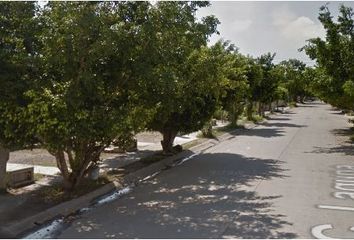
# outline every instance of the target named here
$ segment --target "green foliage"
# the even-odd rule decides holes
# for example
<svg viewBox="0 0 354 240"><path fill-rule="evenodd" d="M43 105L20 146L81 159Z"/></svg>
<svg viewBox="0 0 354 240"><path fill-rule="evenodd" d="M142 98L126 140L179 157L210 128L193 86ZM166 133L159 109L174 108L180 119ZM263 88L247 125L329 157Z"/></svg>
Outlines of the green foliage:
<svg viewBox="0 0 354 240"><path fill-rule="evenodd" d="M289 96L290 100L295 102L299 100L302 102L307 94L307 86L308 84L306 80L305 75L306 65L302 62L296 59L289 59L289 60L281 62L280 65L281 72L282 76L281 75L283 85L288 91Z"/></svg>
<svg viewBox="0 0 354 240"><path fill-rule="evenodd" d="M276 91L279 79L273 62L275 55L275 54L268 53L261 56L257 59L257 63L260 65L263 73L263 77L258 89L259 93L259 102L266 104L266 103L270 103L275 100L275 91Z"/></svg>
<svg viewBox="0 0 354 240"><path fill-rule="evenodd" d="M263 72L261 66L255 62L254 58L248 57L248 59L246 71L247 82L249 87L248 89L247 96L247 104L246 109L247 117L248 121L253 119L253 114L255 106L254 107L255 103L260 101L260 85L262 81L263 77Z"/></svg>
<svg viewBox="0 0 354 240"><path fill-rule="evenodd" d="M208 138L214 138L215 136L213 134L212 128L213 124L212 126L212 121L208 121L203 127L201 130L202 134L203 137Z"/></svg>
<svg viewBox="0 0 354 240"><path fill-rule="evenodd" d="M214 118L218 120L226 121L226 120L228 116L228 115L227 111L223 110L221 106L219 106L216 110L213 115L213 119Z"/></svg>
<svg viewBox="0 0 354 240"><path fill-rule="evenodd" d="M343 85L343 87L345 94L349 96L350 97L354 97L354 82L350 80L348 81L346 81Z"/></svg>
<svg viewBox="0 0 354 240"><path fill-rule="evenodd" d="M0 5L0 69L0 143L8 148L16 148L25 146L37 142L29 129L31 128L24 121L26 117L23 111L22 107L27 104L27 100L23 95L31 86L35 82L36 74L36 68L34 66L38 57L38 47L37 34L39 30L39 25L35 16L36 6L34 2L1 2Z"/></svg>
<svg viewBox="0 0 354 240"><path fill-rule="evenodd" d="M273 61L275 54L268 53L263 55L256 59L249 58L248 62L248 66L246 72L249 88L248 98L247 105L247 118L252 121L252 111L255 104L258 103L258 114L264 116L264 105L269 104L276 100L277 96L277 89L279 81L279 75L278 70L274 64Z"/></svg>
<svg viewBox="0 0 354 240"><path fill-rule="evenodd" d="M159 131L165 136L162 144L165 152L171 151L174 138L178 132L182 132L186 133L198 130L203 127L204 123L210 119L215 109L217 101L217 94L215 90L218 83L219 73L218 68L220 67L218 62L217 49L206 47L206 43L209 36L216 31L216 26L218 22L215 18L211 17L204 18L201 22L198 22L195 16L196 10L200 7L206 6L206 3L200 2L158 2L155 7L151 10L150 16L151 30L155 33L148 36L152 36L151 42L153 50L151 57L154 62L154 68L147 89L149 93L149 98L152 99L156 106L156 113L153 119L149 125L149 129Z"/></svg>
<svg viewBox="0 0 354 240"><path fill-rule="evenodd" d="M232 45L227 42L218 42L215 47L219 47L221 52L223 52L223 57L222 64L223 68L221 70L223 75L220 88L221 92L220 99L220 104L228 113L229 118L231 125L236 126L238 119L242 113L246 104L247 95L249 87L246 74L247 70L247 60L245 57L238 53L236 48Z"/></svg>
<svg viewBox="0 0 354 240"><path fill-rule="evenodd" d="M129 135L132 131L136 131L143 127L149 118L150 110L143 105L139 97L140 82L139 72L134 71L142 65L139 46L140 40L139 29L146 18L147 3L73 2L53 2L40 14L40 19L44 27L40 37L42 46L39 64L41 73L39 83L25 94L30 101L26 110L27 121L33 126L32 130L42 144L56 157L58 166L64 178L65 188L72 189L79 185L81 180L97 163L101 152L116 138ZM129 18L131 14L136 18Z"/></svg>
<svg viewBox="0 0 354 240"><path fill-rule="evenodd" d="M339 10L340 13L336 22L326 6L322 7L319 15L319 19L326 31L326 36L325 40L318 38L310 39L307 45L303 48L309 57L316 60L320 69L320 74L329 76L322 79L317 79L317 85L313 88L317 91L316 94L321 96L326 101L337 107L340 107L346 109L353 109L354 106L352 97L350 95L350 83L345 83L349 81L353 81L354 71L354 32L353 9L342 5Z"/></svg>
<svg viewBox="0 0 354 240"><path fill-rule="evenodd" d="M280 85L279 85L275 91L275 96L276 100L280 100L287 101L289 96L289 90L287 88Z"/></svg>

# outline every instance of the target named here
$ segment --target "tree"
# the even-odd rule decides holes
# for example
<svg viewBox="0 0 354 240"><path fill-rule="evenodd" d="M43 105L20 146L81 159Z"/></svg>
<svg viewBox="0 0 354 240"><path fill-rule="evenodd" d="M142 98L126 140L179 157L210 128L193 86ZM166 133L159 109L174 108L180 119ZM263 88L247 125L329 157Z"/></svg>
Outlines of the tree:
<svg viewBox="0 0 354 240"><path fill-rule="evenodd" d="M238 49L234 46L229 44L229 42L220 42L217 44L224 52L224 59L222 64L223 68L221 70L223 75L223 79L221 89L220 101L222 106L228 113L231 124L231 126L237 126L237 121L242 113L246 104L247 93L249 86L247 82L246 70L247 68L247 59L239 53L238 54Z"/></svg>
<svg viewBox="0 0 354 240"><path fill-rule="evenodd" d="M206 46L207 40L210 35L216 32L217 19L211 16L205 18L200 22L197 21L195 14L198 8L208 6L208 2L158 2L151 10L149 15L150 31L148 35L150 43L153 49L150 59L155 66L148 82L147 89L149 93L149 99L154 101L157 108L153 119L148 126L149 129L161 132L163 136L161 143L164 152L167 153L173 152L173 141L178 132L184 132L186 133L200 129L211 116L214 111L216 99L212 89L218 77L218 72L212 72L218 66L213 60L212 51L208 50Z"/></svg>
<svg viewBox="0 0 354 240"><path fill-rule="evenodd" d="M150 5L146 2L50 2L40 15L41 22L44 26L40 38L42 46L39 64L41 73L38 83L26 95L30 102L26 108L27 119L40 142L50 153L54 155L64 180L64 186L67 191L78 187L82 179L89 171L97 166L101 152L116 138L128 135L132 131L137 130L145 125L145 121L150 113L140 101L139 95L140 77L141 70L134 71L144 66L141 61L139 44L141 25L147 21L146 12Z"/></svg>
<svg viewBox="0 0 354 240"><path fill-rule="evenodd" d="M259 115L264 116L264 105L269 104L271 104L275 99L275 94L278 84L278 78L274 76L275 72L274 71L275 65L273 64L273 60L275 56L275 54L268 53L263 55L256 59L257 64L259 64L262 70L262 78L260 83L257 88L257 93L259 104Z"/></svg>
<svg viewBox="0 0 354 240"><path fill-rule="evenodd" d="M304 75L304 73L306 69L306 64L305 64L299 60L295 59L289 59L289 60L281 62L279 67L281 68L282 81L284 85L284 86L288 91L289 96L291 100L291 101L296 102L298 101L303 102L305 97L307 94L306 90L307 88L307 84L306 79Z"/></svg>
<svg viewBox="0 0 354 240"><path fill-rule="evenodd" d="M328 84L319 84L329 90L325 97L322 93L321 95L328 102L332 104L332 105L346 109L352 109L353 105L351 97L348 93L348 86L353 79L354 73L354 28L353 9L342 5L339 10L340 14L336 22L333 19L333 17L325 4L320 10L319 19L326 31L326 37L324 40L320 38L315 38L308 40L308 44L302 48L310 58L316 60L321 72L326 74L330 78L325 78L324 80Z"/></svg>
<svg viewBox="0 0 354 240"><path fill-rule="evenodd" d="M6 190L6 184L5 180L6 170L6 165L9 158L9 150L30 145L35 142L35 137L31 135L30 128L26 123L23 108L27 102L24 94L31 86L35 80L36 70L33 66L36 60L38 45L36 38L39 27L35 17L36 5L32 2L0 2L0 11L0 70L0 190Z"/></svg>
<svg viewBox="0 0 354 240"><path fill-rule="evenodd" d="M260 92L260 88L263 77L263 71L261 67L253 58L249 57L248 56L248 61L246 71L247 82L249 87L248 90L246 111L248 120L253 120L253 108L256 103L260 101L261 97Z"/></svg>

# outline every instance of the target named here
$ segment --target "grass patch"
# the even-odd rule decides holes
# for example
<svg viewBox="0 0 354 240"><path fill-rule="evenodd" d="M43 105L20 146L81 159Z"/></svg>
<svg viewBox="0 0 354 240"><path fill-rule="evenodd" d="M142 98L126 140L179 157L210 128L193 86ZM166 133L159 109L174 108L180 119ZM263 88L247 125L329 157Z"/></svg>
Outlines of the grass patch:
<svg viewBox="0 0 354 240"><path fill-rule="evenodd" d="M297 105L296 102L290 102L289 105L290 108L294 108L298 106Z"/></svg>
<svg viewBox="0 0 354 240"><path fill-rule="evenodd" d="M213 133L215 137L218 137L224 134L237 129L244 129L247 122L247 120L245 119L241 119L237 122L239 123L235 126L234 126L230 124L219 128L213 129Z"/></svg>
<svg viewBox="0 0 354 240"><path fill-rule="evenodd" d="M258 123L264 121L265 118L260 115L256 114L254 114L253 113L252 118L250 121L254 123Z"/></svg>
<svg viewBox="0 0 354 240"><path fill-rule="evenodd" d="M198 138L200 139L196 139L190 142L189 142L182 144L183 149L186 150L187 150L206 141L207 141L207 138Z"/></svg>
<svg viewBox="0 0 354 240"><path fill-rule="evenodd" d="M45 177L45 175L38 173L34 173L34 181L38 181Z"/></svg>

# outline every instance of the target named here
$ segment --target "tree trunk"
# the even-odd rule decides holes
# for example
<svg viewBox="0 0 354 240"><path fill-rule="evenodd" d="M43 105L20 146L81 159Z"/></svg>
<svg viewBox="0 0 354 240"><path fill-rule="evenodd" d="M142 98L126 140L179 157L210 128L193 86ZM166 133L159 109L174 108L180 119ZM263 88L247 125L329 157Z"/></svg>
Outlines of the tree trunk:
<svg viewBox="0 0 354 240"><path fill-rule="evenodd" d="M261 104L262 103L258 102L258 115L261 116Z"/></svg>
<svg viewBox="0 0 354 240"><path fill-rule="evenodd" d="M244 108L244 105L238 104L234 104L232 108L231 121L231 126L237 127L237 123L240 117L243 112Z"/></svg>
<svg viewBox="0 0 354 240"><path fill-rule="evenodd" d="M265 115L264 114L264 110L263 103L259 102L258 109L259 116L264 117Z"/></svg>
<svg viewBox="0 0 354 240"><path fill-rule="evenodd" d="M165 154L169 154L173 153L173 143L175 138L177 134L177 131L173 130L164 130L161 132L163 136L163 140L161 142L162 147L164 155Z"/></svg>
<svg viewBox="0 0 354 240"><path fill-rule="evenodd" d="M278 113L279 111L279 101L278 99L276 104L278 105L276 105L277 111Z"/></svg>
<svg viewBox="0 0 354 240"><path fill-rule="evenodd" d="M250 101L247 105L247 111L246 109L247 115L247 120L252 120L253 118L252 114L253 112L253 103L251 102Z"/></svg>
<svg viewBox="0 0 354 240"><path fill-rule="evenodd" d="M65 190L69 192L75 189L79 186L83 179L93 167L97 166L97 162L99 161L101 152L105 149L106 145L101 145L97 146L93 143L82 142L80 144L80 148L73 150L73 147L67 146L65 151L63 150L59 150L55 152L50 153L55 156L58 167L62 175L63 179L63 186ZM67 156L64 156L66 152ZM67 161L68 159L69 167Z"/></svg>
<svg viewBox="0 0 354 240"><path fill-rule="evenodd" d="M303 104L305 104L305 100L304 102L305 96L301 95L300 98L300 102Z"/></svg>
<svg viewBox="0 0 354 240"><path fill-rule="evenodd" d="M9 150L6 149L0 146L0 192L6 192L7 187L6 176L6 166L9 159Z"/></svg>
<svg viewBox="0 0 354 240"><path fill-rule="evenodd" d="M238 117L237 114L237 108L234 103L231 110L231 112L230 116L231 114L230 118L231 117L230 121L231 119L231 126L235 127L237 124Z"/></svg>

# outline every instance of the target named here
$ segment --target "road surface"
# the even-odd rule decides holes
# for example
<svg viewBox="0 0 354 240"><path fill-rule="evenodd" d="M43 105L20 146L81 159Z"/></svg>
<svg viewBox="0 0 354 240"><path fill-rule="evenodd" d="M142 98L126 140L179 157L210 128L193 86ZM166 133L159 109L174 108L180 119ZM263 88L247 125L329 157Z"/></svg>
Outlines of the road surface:
<svg viewBox="0 0 354 240"><path fill-rule="evenodd" d="M338 238L354 238L354 217L354 157L353 146L345 142L347 138L344 134L349 127L346 117L327 105L317 102L303 105L284 114L273 115L269 121L253 129L247 130L195 157L181 165L164 171L156 177L138 186L129 194L119 199L95 209L83 215L60 233L59 238L317 238L333 237Z"/></svg>

